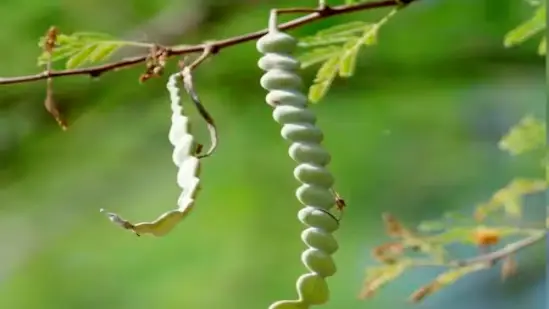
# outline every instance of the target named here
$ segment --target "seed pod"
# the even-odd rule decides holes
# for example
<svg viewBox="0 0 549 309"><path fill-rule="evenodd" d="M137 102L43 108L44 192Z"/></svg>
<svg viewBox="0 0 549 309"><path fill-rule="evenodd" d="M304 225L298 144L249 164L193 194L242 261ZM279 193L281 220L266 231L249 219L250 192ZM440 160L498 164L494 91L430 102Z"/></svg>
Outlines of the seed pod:
<svg viewBox="0 0 549 309"><path fill-rule="evenodd" d="M155 220L151 222L144 222L133 224L114 213L106 213L110 220L124 228L134 231L137 235L146 234L151 234L155 236L162 236L170 232L191 210L199 188L199 182L200 162L196 155L198 146L195 142L193 137L190 133L190 127L188 118L183 113L183 109L180 103L179 88L177 85L181 75L177 73L170 76L167 86L170 95L172 115L171 120L172 124L169 133L169 141L174 147L172 158L174 163L178 167L177 178L177 184L183 191L178 200L178 207L161 215ZM101 212L105 212L102 208Z"/></svg>
<svg viewBox="0 0 549 309"><path fill-rule="evenodd" d="M331 255L337 251L338 243L331 234L338 229L338 221L328 212L335 204L332 188L335 179L326 167L331 158L329 154L321 145L324 133L315 125L316 117L312 111L307 108L307 98L302 92L302 80L298 73L299 63L292 55L297 43L293 37L278 30L272 29L257 41L257 48L263 55L257 65L266 72L261 78L260 85L269 92L266 97L266 102L274 107L273 116L274 120L282 125L281 136L290 142L289 156L298 164L294 171L295 178L303 184L296 191L296 198L305 206L298 214L299 220L309 227L302 232L302 239L309 248L302 253L302 262L311 271L301 276L297 281L298 299L279 301L271 305L270 309L297 309L325 303L329 298L329 291L325 278L336 273L336 267Z"/></svg>

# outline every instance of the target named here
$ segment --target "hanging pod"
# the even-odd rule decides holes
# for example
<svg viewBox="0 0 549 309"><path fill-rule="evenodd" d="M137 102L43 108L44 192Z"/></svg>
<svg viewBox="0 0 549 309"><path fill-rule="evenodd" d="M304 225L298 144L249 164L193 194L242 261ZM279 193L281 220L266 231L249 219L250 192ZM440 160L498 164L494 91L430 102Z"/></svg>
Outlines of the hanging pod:
<svg viewBox="0 0 549 309"><path fill-rule="evenodd" d="M298 73L301 64L291 55L298 43L293 37L270 26L269 32L258 40L256 49L263 54L257 65L265 72L260 81L261 86L269 92L266 97L266 102L273 107L273 119L282 125L281 136L290 142L289 155L297 164L293 176L303 184L296 190L296 197L304 206L298 213L299 220L308 226L301 235L302 240L309 247L302 254L302 261L309 271L298 278L297 283L298 298L294 300L284 300L273 303L269 309L304 309L310 306L326 303L330 297L326 278L336 273L336 265L331 255L337 251L338 244L332 233L338 229L339 222L329 211L336 205L332 187L335 180L326 167L330 163L331 156L321 145L323 133L316 125L316 116L307 107L308 100L302 91L303 82Z"/></svg>
<svg viewBox="0 0 549 309"><path fill-rule="evenodd" d="M177 208L166 212L160 215L156 220L149 222L144 222L133 224L114 213L105 213L110 220L124 228L135 232L138 236L144 234L151 234L155 236L162 236L168 233L184 218L189 214L192 209L199 187L199 183L200 161L197 153L200 147L195 141L190 132L190 128L189 119L184 115L178 85L181 81L181 74L177 73L170 76L167 86L170 95L172 115L171 118L171 127L169 133L169 141L174 147L172 157L174 164L178 167L177 178L177 184L183 190L177 201ZM106 212L102 208L101 212Z"/></svg>

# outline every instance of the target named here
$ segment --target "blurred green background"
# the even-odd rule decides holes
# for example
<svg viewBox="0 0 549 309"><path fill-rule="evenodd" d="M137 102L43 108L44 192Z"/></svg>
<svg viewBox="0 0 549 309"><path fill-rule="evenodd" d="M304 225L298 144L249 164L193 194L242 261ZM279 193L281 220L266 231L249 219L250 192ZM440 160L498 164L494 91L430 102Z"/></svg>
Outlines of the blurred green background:
<svg viewBox="0 0 549 309"><path fill-rule="evenodd" d="M112 225L97 211L104 207L132 220L148 220L175 206L178 193L167 135L170 115L164 77L139 86L137 79L144 67L106 74L98 82L82 76L54 80L56 98L69 118L70 129L63 133L43 108L45 82L0 87L0 308L20 309L77 308L266 308L274 300L295 297L294 279L305 270L298 260L303 247L299 237L302 226L295 216L299 207L293 192L298 185L291 175L294 164L287 154L287 143L280 138L278 124L272 121L271 110L264 102L265 91L259 85L258 55L252 42L225 50L201 66L194 78L201 96L221 130L218 152L203 162L201 190L194 213L171 234L163 238L137 237ZM337 177L337 188L348 204L345 220L337 235L341 247L335 256L339 273L330 279L332 301L322 308L516 308L544 308L545 299L545 254L543 248L530 249L520 261L520 274L502 285L497 270L472 275L414 307L405 303L408 294L434 277L435 270L411 272L367 301L357 299L367 265L372 265L369 249L387 239L382 235L381 212L390 211L412 225L423 219L436 218L449 209L467 212L517 175L541 175L535 162L514 159L497 149L497 140L527 112L544 118L545 96L544 59L535 55L538 39L507 51L502 45L504 34L533 13L523 0L471 0L449 1L423 0L396 15L381 31L379 45L362 51L355 78L337 81L325 100L314 107L326 136L325 145L334 157L330 168ZM38 39L51 24L65 31L99 31L130 39L154 40L164 44L189 44L231 36L265 27L269 7L314 5L314 1L207 0L73 1L3 0L0 4L0 76L13 76L37 72ZM291 32L300 37L345 20L377 20L387 9L324 20ZM200 140L207 141L206 130L191 107ZM304 74L308 82L314 75L313 68Z"/></svg>

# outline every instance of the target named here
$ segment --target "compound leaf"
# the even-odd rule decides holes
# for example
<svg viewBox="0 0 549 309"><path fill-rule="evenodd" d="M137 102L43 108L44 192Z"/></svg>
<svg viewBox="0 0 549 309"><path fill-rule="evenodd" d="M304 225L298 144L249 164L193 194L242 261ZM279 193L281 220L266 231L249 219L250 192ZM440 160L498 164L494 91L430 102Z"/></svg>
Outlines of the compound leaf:
<svg viewBox="0 0 549 309"><path fill-rule="evenodd" d="M86 62L92 52L96 49L97 45L87 45L69 57L69 58L66 63L66 68L69 69L75 68Z"/></svg>
<svg viewBox="0 0 549 309"><path fill-rule="evenodd" d="M51 55L45 51L38 57L38 65L43 65L51 61L53 62L62 60L66 60L66 68L70 69L79 67L83 65L96 63L107 59L122 46L127 45L146 46L148 45L136 42L119 41L107 34L91 32L75 32L70 35L62 34L57 35L54 49ZM39 46L43 48L46 41L46 37L42 37L39 42Z"/></svg>
<svg viewBox="0 0 549 309"><path fill-rule="evenodd" d="M388 15L378 22L373 24L361 21L355 21L335 26L319 31L314 35L300 39L299 47L315 47L313 50L303 53L299 58L302 64L301 67L304 68L317 64L322 63L313 83L309 90L309 99L312 103L316 103L324 97L338 73L340 78L347 78L353 75L355 71L359 51L361 46L368 45L374 45L377 41L377 34L380 27L384 24L395 14L396 10L392 10Z"/></svg>
<svg viewBox="0 0 549 309"><path fill-rule="evenodd" d="M359 49L357 46L358 39L355 39L348 42L343 48L343 52L341 58L339 70L339 77L349 77L353 75L355 70Z"/></svg>
<svg viewBox="0 0 549 309"><path fill-rule="evenodd" d="M326 47L322 47L316 48L300 55L298 58L301 63L301 67L304 68L326 61L331 58L336 57L341 53L341 47L337 46L330 46Z"/></svg>
<svg viewBox="0 0 549 309"><path fill-rule="evenodd" d="M340 60L340 56L338 55L329 59L323 63L321 67L318 71L313 84L310 88L308 93L309 99L312 103L317 103L320 99L324 97L332 83L334 78L337 74Z"/></svg>

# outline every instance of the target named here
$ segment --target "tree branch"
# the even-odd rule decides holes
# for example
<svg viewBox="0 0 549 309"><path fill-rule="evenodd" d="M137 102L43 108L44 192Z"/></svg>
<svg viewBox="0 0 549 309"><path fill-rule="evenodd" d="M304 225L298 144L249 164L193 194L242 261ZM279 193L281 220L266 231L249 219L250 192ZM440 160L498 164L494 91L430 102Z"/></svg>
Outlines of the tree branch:
<svg viewBox="0 0 549 309"><path fill-rule="evenodd" d="M381 1L335 6L336 7L322 6L316 9L281 9L280 13L295 13L307 11L312 13L279 25L277 29L286 30L296 28L320 20L330 17L359 11L363 11L387 7L406 5L418 0L381 0ZM45 71L38 74L14 77L0 78L0 85L15 84L31 82L51 78L56 78L64 76L85 75L92 77L98 77L104 73L134 66L146 61L148 55L141 55L106 64L84 68L53 71ZM167 48L167 57L170 57L194 53L203 52L209 48L211 54L215 54L226 48L257 39L266 34L268 30L267 28L257 31L221 40L198 44Z"/></svg>
<svg viewBox="0 0 549 309"><path fill-rule="evenodd" d="M462 267L480 263L484 263L489 265L493 265L499 261L525 248L535 244L540 241L546 238L547 234L547 231L543 231L510 244L506 246L501 249L482 255L468 259L464 260L458 260L450 262L450 266Z"/></svg>
<svg viewBox="0 0 549 309"><path fill-rule="evenodd" d="M501 260L519 251L535 244L544 239L547 235L547 230L535 230L537 231L532 231L530 236L509 244L498 250L466 259L455 259L441 262L423 261L414 262L413 265L419 267L465 267L476 264L485 264L489 267L494 265Z"/></svg>
<svg viewBox="0 0 549 309"><path fill-rule="evenodd" d="M540 241L546 238L547 234L547 230L538 231L530 236L513 243L509 244L503 248L492 252L468 259L462 260L455 260L445 263L420 263L415 266L443 266L450 267L450 273L444 273L429 283L416 290L409 298L411 302L416 303L447 285L452 283L460 277L469 273L490 268L496 265L498 261L503 260L503 264L501 270L502 279L504 280L510 275L514 274L516 270L516 263L512 257L515 253Z"/></svg>

